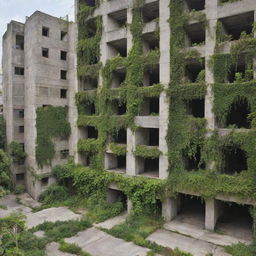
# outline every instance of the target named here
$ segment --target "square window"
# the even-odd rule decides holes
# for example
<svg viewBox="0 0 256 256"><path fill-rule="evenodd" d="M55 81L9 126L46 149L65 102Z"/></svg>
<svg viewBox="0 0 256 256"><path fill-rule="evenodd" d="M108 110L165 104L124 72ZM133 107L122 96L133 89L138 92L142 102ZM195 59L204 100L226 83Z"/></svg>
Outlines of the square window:
<svg viewBox="0 0 256 256"><path fill-rule="evenodd" d="M19 173L21 174L16 174L16 182L21 182L25 180L25 174L23 173Z"/></svg>
<svg viewBox="0 0 256 256"><path fill-rule="evenodd" d="M60 78L63 80L67 80L67 71L65 70L61 70L60 74Z"/></svg>
<svg viewBox="0 0 256 256"><path fill-rule="evenodd" d="M50 57L49 56L49 49L47 48L42 48L42 56L46 58Z"/></svg>
<svg viewBox="0 0 256 256"><path fill-rule="evenodd" d="M67 159L67 158L69 154L69 150L67 149L63 150L60 151L61 159Z"/></svg>
<svg viewBox="0 0 256 256"><path fill-rule="evenodd" d="M61 60L67 60L67 52L65 51L61 51L61 55L60 53L61 57L60 55Z"/></svg>
<svg viewBox="0 0 256 256"><path fill-rule="evenodd" d="M60 97L63 98L67 98L67 89L61 89L60 92Z"/></svg>
<svg viewBox="0 0 256 256"><path fill-rule="evenodd" d="M61 31L60 39L63 41L66 41L67 39L67 32L63 31Z"/></svg>
<svg viewBox="0 0 256 256"><path fill-rule="evenodd" d="M15 75L24 75L24 68L22 67L15 67Z"/></svg>
<svg viewBox="0 0 256 256"><path fill-rule="evenodd" d="M24 36L20 35L16 35L16 49L20 50L24 50Z"/></svg>
<svg viewBox="0 0 256 256"><path fill-rule="evenodd" d="M24 118L24 110L19 110L19 118Z"/></svg>
<svg viewBox="0 0 256 256"><path fill-rule="evenodd" d="M41 180L41 185L43 186L47 186L49 182L49 178L47 177L43 178Z"/></svg>
<svg viewBox="0 0 256 256"><path fill-rule="evenodd" d="M45 27L43 27L42 30L42 36L49 37L49 28Z"/></svg>
<svg viewBox="0 0 256 256"><path fill-rule="evenodd" d="M24 126L19 126L19 133L24 133Z"/></svg>

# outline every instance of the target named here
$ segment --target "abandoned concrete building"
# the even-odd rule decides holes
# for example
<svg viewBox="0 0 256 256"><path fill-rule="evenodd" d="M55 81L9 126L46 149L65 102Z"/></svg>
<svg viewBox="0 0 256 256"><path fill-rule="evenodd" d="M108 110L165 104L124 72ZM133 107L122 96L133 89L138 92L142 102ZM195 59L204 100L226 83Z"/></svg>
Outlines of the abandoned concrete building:
<svg viewBox="0 0 256 256"><path fill-rule="evenodd" d="M12 164L13 179L20 184L25 184L28 191L33 197L37 197L43 189L53 182L50 174L52 168L45 166L42 168L38 166L35 155L36 139L36 110L38 107L57 106L67 106L69 101L69 83L74 73L74 66L72 60L71 40L69 40L72 29L72 25L65 21L40 12L35 12L33 15L27 18L25 24L20 23L15 21L11 21L3 38L3 80L4 102L4 115L6 122L7 143L8 145L13 141L20 143L26 153L26 163L22 161ZM53 161L54 165L66 162L68 153L69 145L68 140L59 140L55 142L57 153ZM35 176L41 177L35 180Z"/></svg>
<svg viewBox="0 0 256 256"><path fill-rule="evenodd" d="M48 164L41 169L37 164L35 154L37 132L36 127L36 108L47 105L58 106L68 106L68 118L71 128L69 140L55 142L57 153L51 166L65 162L60 155L63 150L74 157L75 162L87 166L102 166L107 172L136 177L142 176L151 179L169 180L173 187L173 195L158 204L166 220L179 219L185 222L192 219L202 227L211 230L221 227L232 235L239 228L238 236L252 236L252 219L250 209L256 202L250 195L241 193L240 180L246 180L250 186L256 169L253 127L253 113L256 109L255 70L255 36L256 2L252 0L231 1L221 0L186 0L181 4L181 0L114 0L100 2L93 0L76 0L77 23L67 25L65 21L37 12L23 24L11 22L4 37L3 79L4 91L4 113L7 124L7 140L23 143L27 157L24 165L13 168L17 180L25 180L28 191L35 197L53 181ZM128 212L133 204L115 183L108 188L108 201L113 202L120 198L126 203ZM34 180L33 171L41 178Z"/></svg>

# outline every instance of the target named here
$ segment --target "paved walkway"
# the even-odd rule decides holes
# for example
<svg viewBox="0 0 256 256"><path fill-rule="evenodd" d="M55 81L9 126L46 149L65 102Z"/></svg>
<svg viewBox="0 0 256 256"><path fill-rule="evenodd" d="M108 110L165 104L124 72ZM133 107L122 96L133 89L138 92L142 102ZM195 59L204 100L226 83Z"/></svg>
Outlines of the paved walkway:
<svg viewBox="0 0 256 256"><path fill-rule="evenodd" d="M138 246L131 242L127 242L121 239L116 238L94 227L93 227L85 231L79 232L75 237L65 239L66 242L75 244L82 248L85 251L89 253L93 256L146 256L149 249Z"/></svg>
<svg viewBox="0 0 256 256"><path fill-rule="evenodd" d="M125 222L126 219L128 215L129 214L125 213L123 214L107 220L103 222L96 224L94 224L94 227L102 228L104 229L108 229L108 230L113 228L114 226L119 225Z"/></svg>
<svg viewBox="0 0 256 256"><path fill-rule="evenodd" d="M47 256L76 256L73 254L65 253L58 250L59 246L59 244L55 242L48 244L46 250L46 252Z"/></svg>
<svg viewBox="0 0 256 256"><path fill-rule="evenodd" d="M249 245L250 241L241 239L237 239L237 238L226 235L223 235L211 232L204 229L198 228L197 226L182 222L174 220L170 222L169 222L164 225L164 228L170 231L172 231L201 240L214 244L222 246L230 245L240 243L238 242L244 243Z"/></svg>
<svg viewBox="0 0 256 256"><path fill-rule="evenodd" d="M229 254L225 253L223 248L204 241L182 235L172 232L166 230L160 229L155 232L148 237L147 240L172 249L178 248L183 251L188 252L194 255L195 256L204 256L208 254L212 254L214 256L230 256Z"/></svg>

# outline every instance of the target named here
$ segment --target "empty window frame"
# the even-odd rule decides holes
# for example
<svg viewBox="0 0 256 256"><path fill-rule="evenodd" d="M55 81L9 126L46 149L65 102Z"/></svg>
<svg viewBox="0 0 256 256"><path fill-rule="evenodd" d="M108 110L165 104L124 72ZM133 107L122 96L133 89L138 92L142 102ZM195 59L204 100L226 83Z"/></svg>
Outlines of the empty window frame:
<svg viewBox="0 0 256 256"><path fill-rule="evenodd" d="M254 18L254 12L249 12L241 14L227 17L219 20L221 23L223 27L224 33L225 31L227 35L231 36L231 40L237 40L240 38L241 34L242 33L246 33L247 35L251 34L253 30Z"/></svg>
<svg viewBox="0 0 256 256"><path fill-rule="evenodd" d="M19 110L19 118L22 118L23 120L24 116L24 110Z"/></svg>
<svg viewBox="0 0 256 256"><path fill-rule="evenodd" d="M42 57L49 58L49 48L42 48Z"/></svg>
<svg viewBox="0 0 256 256"><path fill-rule="evenodd" d="M149 22L158 18L159 18L159 1L157 1L147 4L145 4L142 8L143 21L146 23L147 22Z"/></svg>
<svg viewBox="0 0 256 256"><path fill-rule="evenodd" d="M41 179L41 184L43 187L47 186L49 182L49 178L47 177L45 177Z"/></svg>
<svg viewBox="0 0 256 256"><path fill-rule="evenodd" d="M201 22L199 23L197 23L189 25L185 28L187 41L187 46L195 46L205 44L205 39L206 35L205 30L205 23Z"/></svg>
<svg viewBox="0 0 256 256"><path fill-rule="evenodd" d="M19 133L24 133L24 126L19 126Z"/></svg>
<svg viewBox="0 0 256 256"><path fill-rule="evenodd" d="M119 10L115 12L109 13L108 16L108 26L110 30L112 30L120 28L126 25L127 21L127 9L122 9L124 10Z"/></svg>
<svg viewBox="0 0 256 256"><path fill-rule="evenodd" d="M16 35L16 49L20 50L24 50L24 36L22 35Z"/></svg>
<svg viewBox="0 0 256 256"><path fill-rule="evenodd" d="M145 67L143 83L144 86L151 86L157 84L159 84L160 80L159 71L159 65L157 64L158 65L147 66Z"/></svg>
<svg viewBox="0 0 256 256"><path fill-rule="evenodd" d="M60 158L63 159L67 159L69 155L69 150L67 149L63 150L61 150L60 153Z"/></svg>
<svg viewBox="0 0 256 256"><path fill-rule="evenodd" d="M192 99L187 102L187 113L192 116L198 118L204 118L205 114L205 99Z"/></svg>
<svg viewBox="0 0 256 256"><path fill-rule="evenodd" d="M115 56L119 54L122 57L126 57L127 55L127 40L126 38L118 40L114 41L112 41L107 43L108 47L108 50L110 58Z"/></svg>
<svg viewBox="0 0 256 256"><path fill-rule="evenodd" d="M63 60L67 60L67 52L65 51L61 51L60 54L60 59Z"/></svg>
<svg viewBox="0 0 256 256"><path fill-rule="evenodd" d="M16 174L16 181L17 183L22 182L24 182L25 178L25 174L23 173L18 173L20 174Z"/></svg>
<svg viewBox="0 0 256 256"><path fill-rule="evenodd" d="M15 75L20 75L24 76L24 67L15 67L15 71L14 69Z"/></svg>
<svg viewBox="0 0 256 256"><path fill-rule="evenodd" d="M67 37L68 33L64 31L61 31L60 35L60 39L61 41L65 41L66 42L67 41Z"/></svg>
<svg viewBox="0 0 256 256"><path fill-rule="evenodd" d="M67 80L67 71L65 70L61 70L60 73L60 78L63 80Z"/></svg>
<svg viewBox="0 0 256 256"><path fill-rule="evenodd" d="M205 8L205 0L186 0L187 8L188 6L189 11L195 10L196 11L204 10Z"/></svg>
<svg viewBox="0 0 256 256"><path fill-rule="evenodd" d="M60 89L60 98L65 99L67 98L67 89Z"/></svg>
<svg viewBox="0 0 256 256"><path fill-rule="evenodd" d="M42 36L49 37L49 31L50 31L48 27L42 27Z"/></svg>

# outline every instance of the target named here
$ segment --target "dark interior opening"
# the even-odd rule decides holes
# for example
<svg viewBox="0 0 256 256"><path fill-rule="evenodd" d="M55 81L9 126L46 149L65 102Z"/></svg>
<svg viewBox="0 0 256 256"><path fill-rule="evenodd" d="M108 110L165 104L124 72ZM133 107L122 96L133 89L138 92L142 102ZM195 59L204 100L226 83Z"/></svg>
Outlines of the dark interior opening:
<svg viewBox="0 0 256 256"><path fill-rule="evenodd" d="M92 7L96 6L96 0L83 0L86 4Z"/></svg>
<svg viewBox="0 0 256 256"><path fill-rule="evenodd" d="M61 89L60 92L60 98L64 99L67 98L67 89Z"/></svg>
<svg viewBox="0 0 256 256"><path fill-rule="evenodd" d="M158 158L154 159L146 158L144 160L144 172L159 172L159 160Z"/></svg>
<svg viewBox="0 0 256 256"><path fill-rule="evenodd" d="M185 69L185 73L186 77L189 82L193 83L197 82L197 80L199 73L205 69L204 67L205 67L204 59L203 58L202 63L198 62L193 62L187 63Z"/></svg>
<svg viewBox="0 0 256 256"><path fill-rule="evenodd" d="M250 123L248 119L248 116L250 113L251 112L249 104L246 98L242 97L239 97L236 101L232 103L229 113L227 117L227 126L232 125L236 125L238 129L239 128L250 128Z"/></svg>
<svg viewBox="0 0 256 256"><path fill-rule="evenodd" d="M156 199L155 207L154 211L154 215L157 216L162 216L162 203L160 199Z"/></svg>
<svg viewBox="0 0 256 256"><path fill-rule="evenodd" d="M219 230L225 234L225 235L229 235L234 236L241 239L252 240L253 236L253 219L250 213L250 206L248 205L242 205L232 202L226 202L218 201L219 206L221 215L219 217L217 221L216 228L218 230Z"/></svg>
<svg viewBox="0 0 256 256"><path fill-rule="evenodd" d="M159 1L155 1L157 2L154 2L147 4L144 5L141 10L142 10L143 19L144 23L149 22L153 20L158 18L159 16Z"/></svg>
<svg viewBox="0 0 256 256"><path fill-rule="evenodd" d="M159 65L155 65L152 67L147 67L144 73L144 86L151 86L155 84L159 84L160 80L159 73Z"/></svg>
<svg viewBox="0 0 256 256"><path fill-rule="evenodd" d="M224 173L227 174L231 175L236 173L240 173L240 172L248 169L247 162L247 155L245 151L238 147L228 147L224 149Z"/></svg>
<svg viewBox="0 0 256 256"><path fill-rule="evenodd" d="M18 173L20 174L16 174L16 182L23 182L25 179L25 174L23 173Z"/></svg>
<svg viewBox="0 0 256 256"><path fill-rule="evenodd" d="M193 46L200 45L205 43L205 24L203 23L195 23L197 24L192 24L187 26L185 30L186 30L188 39L189 39L189 46Z"/></svg>
<svg viewBox="0 0 256 256"><path fill-rule="evenodd" d="M187 171L191 171L201 169L205 169L205 164L203 163L201 163L201 151L200 146L197 146L195 155L193 156L189 155L187 151L184 152L183 155L184 166Z"/></svg>
<svg viewBox="0 0 256 256"><path fill-rule="evenodd" d="M120 54L121 57L127 57L127 39L125 38L126 39L122 39L114 41L108 43L108 46L112 48L117 53L113 55L113 58L116 54Z"/></svg>
<svg viewBox="0 0 256 256"><path fill-rule="evenodd" d="M49 36L49 28L45 27L42 27L42 36L50 37Z"/></svg>
<svg viewBox="0 0 256 256"><path fill-rule="evenodd" d="M93 90L97 89L98 85L98 80L95 78L85 77L81 77L80 80L80 90L83 91L89 90Z"/></svg>
<svg viewBox="0 0 256 256"><path fill-rule="evenodd" d="M117 168L124 169L126 169L126 156L117 156Z"/></svg>
<svg viewBox="0 0 256 256"><path fill-rule="evenodd" d="M111 204L118 202L121 202L123 204L124 208L125 211L127 208L127 203L128 199L126 195L125 196L124 192L114 189L110 189L110 187L107 191L107 202Z"/></svg>
<svg viewBox="0 0 256 256"><path fill-rule="evenodd" d="M206 9L205 8L205 0L186 0L187 5L189 9L190 10L194 10L198 11Z"/></svg>
<svg viewBox="0 0 256 256"><path fill-rule="evenodd" d="M190 195L180 194L179 196L180 202L180 206L179 213L182 214L194 215L198 215L204 219L205 217L205 203L200 197L194 196L193 197Z"/></svg>
<svg viewBox="0 0 256 256"><path fill-rule="evenodd" d="M144 47L146 52L151 51L149 50L154 50L159 49L159 38L157 38L154 32L150 33L143 34Z"/></svg>
<svg viewBox="0 0 256 256"><path fill-rule="evenodd" d="M114 143L125 144L127 143L127 137L126 130L124 129L120 129L113 137L113 139Z"/></svg>
<svg viewBox="0 0 256 256"><path fill-rule="evenodd" d="M95 104L93 103L89 103L91 104L87 104L85 107L85 109L84 114L89 115L95 115L96 113Z"/></svg>
<svg viewBox="0 0 256 256"><path fill-rule="evenodd" d="M62 80L67 80L67 71L65 70L61 70L60 77Z"/></svg>
<svg viewBox="0 0 256 256"><path fill-rule="evenodd" d="M47 177L43 178L41 180L41 185L43 186L47 186L49 181L49 178Z"/></svg>
<svg viewBox="0 0 256 256"><path fill-rule="evenodd" d="M62 60L67 60L67 52L65 51L61 51L60 58Z"/></svg>
<svg viewBox="0 0 256 256"><path fill-rule="evenodd" d="M149 146L158 146L159 144L159 129L155 128L150 128L149 131Z"/></svg>
<svg viewBox="0 0 256 256"><path fill-rule="evenodd" d="M20 50L24 50L24 36L22 35L16 35L16 49Z"/></svg>
<svg viewBox="0 0 256 256"><path fill-rule="evenodd" d="M242 32L244 32L247 34L251 34L252 32L254 21L254 12L249 12L245 13L228 17L219 20L222 22L224 29L225 30L227 34L232 36L232 40L238 40L240 37Z"/></svg>
<svg viewBox="0 0 256 256"><path fill-rule="evenodd" d="M89 126L87 128L87 137L90 138L97 139L98 137L98 131L95 127Z"/></svg>
<svg viewBox="0 0 256 256"><path fill-rule="evenodd" d="M149 103L149 115L155 114L159 114L159 98L150 98Z"/></svg>
<svg viewBox="0 0 256 256"><path fill-rule="evenodd" d="M87 37L90 38L95 36L97 31L97 25L96 20L94 17L93 19L89 19L86 23L87 33Z"/></svg>
<svg viewBox="0 0 256 256"><path fill-rule="evenodd" d="M114 20L116 24L120 27L122 27L126 25L127 21L127 9L122 9L124 10L121 10L108 14L109 17Z"/></svg>
<svg viewBox="0 0 256 256"><path fill-rule="evenodd" d="M118 100L113 100L112 103L112 109L114 114L117 115L122 115L126 114L126 104L122 102L121 102Z"/></svg>
<svg viewBox="0 0 256 256"><path fill-rule="evenodd" d="M112 76L113 74L112 84L112 88L117 88L121 87L125 80L126 76L126 70L123 68L119 68L121 69L118 69L114 71L113 70Z"/></svg>
<svg viewBox="0 0 256 256"><path fill-rule="evenodd" d="M205 100L203 99L193 99L188 102L187 107L188 114L194 116L192 117L200 118L204 118L205 112Z"/></svg>

